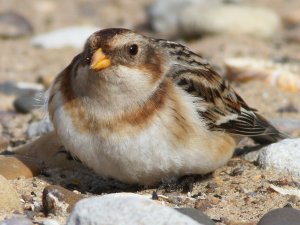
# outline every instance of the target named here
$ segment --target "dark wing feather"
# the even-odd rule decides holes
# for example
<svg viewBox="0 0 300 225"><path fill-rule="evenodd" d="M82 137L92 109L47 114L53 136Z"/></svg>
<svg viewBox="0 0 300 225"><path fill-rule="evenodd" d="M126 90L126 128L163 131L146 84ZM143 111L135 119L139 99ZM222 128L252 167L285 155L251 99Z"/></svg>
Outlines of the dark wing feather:
<svg viewBox="0 0 300 225"><path fill-rule="evenodd" d="M179 44L175 44L172 42L164 42L164 47L170 47L170 57L173 57L174 63L168 72L167 77L171 78L176 84L192 96L196 97L194 102L197 106L199 115L206 120L209 129L214 130L224 131L234 135L249 136L253 137L260 142L268 143L273 142L286 137L286 135L282 134L265 119L260 115L256 113L256 110L248 106L242 98L233 90L228 82L220 76L198 55L190 51L185 47Z"/></svg>

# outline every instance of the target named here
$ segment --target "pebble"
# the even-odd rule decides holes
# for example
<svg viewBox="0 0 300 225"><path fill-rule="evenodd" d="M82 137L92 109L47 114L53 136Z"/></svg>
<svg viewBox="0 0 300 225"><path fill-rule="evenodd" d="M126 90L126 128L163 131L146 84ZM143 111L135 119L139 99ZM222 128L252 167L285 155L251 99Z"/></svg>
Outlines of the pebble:
<svg viewBox="0 0 300 225"><path fill-rule="evenodd" d="M285 23L286 24L291 26L300 25L300 8L297 8L293 9L287 12L283 17L283 19Z"/></svg>
<svg viewBox="0 0 300 225"><path fill-rule="evenodd" d="M2 221L0 221L0 225L33 225L32 221L27 218L19 217L15 217L17 218L13 218Z"/></svg>
<svg viewBox="0 0 300 225"><path fill-rule="evenodd" d="M24 113L28 113L32 111L34 109L38 108L37 93L32 93L30 94L18 97L14 102L14 107L17 112Z"/></svg>
<svg viewBox="0 0 300 225"><path fill-rule="evenodd" d="M5 11L7 12L2 12L0 15L0 37L3 38L15 38L31 34L33 32L33 28L30 22L23 16L15 12L11 11Z"/></svg>
<svg viewBox="0 0 300 225"><path fill-rule="evenodd" d="M31 138L45 134L50 132L54 130L52 123L50 121L46 120L41 120L43 121L34 122L29 125L27 131L26 130L27 137Z"/></svg>
<svg viewBox="0 0 300 225"><path fill-rule="evenodd" d="M21 208L20 199L16 191L10 184L6 178L1 175L0 176L0 212L10 212L18 210L22 209ZM1 166L1 162L0 164Z"/></svg>
<svg viewBox="0 0 300 225"><path fill-rule="evenodd" d="M38 35L32 38L31 43L34 46L49 49L57 49L65 47L72 47L80 49L83 48L85 42L88 37L93 33L99 29L98 27L84 26L76 26L72 27L66 27L52 31L48 33ZM69 38L71 37L77 37L75 38Z"/></svg>
<svg viewBox="0 0 300 225"><path fill-rule="evenodd" d="M137 225L141 224L146 225L172 225L176 224L189 225L205 225L196 221L169 207L161 205L152 200L146 198L136 194L128 194L130 193L121 196L118 194L111 194L87 198L80 201L76 204L68 220L67 225L79 225L94 224L101 225L112 224L125 225L129 224L133 225Z"/></svg>
<svg viewBox="0 0 300 225"><path fill-rule="evenodd" d="M6 150L9 145L9 140L7 138L3 137L0 136L0 153L5 150Z"/></svg>
<svg viewBox="0 0 300 225"><path fill-rule="evenodd" d="M39 92L44 90L44 89L43 85L34 83L26 82L2 82L4 83L0 83L0 92L5 93L3 94L11 95L22 96L31 94Z"/></svg>
<svg viewBox="0 0 300 225"><path fill-rule="evenodd" d="M7 155L0 155L0 174L9 180L16 179L19 177L31 178L39 174L41 169L41 165L39 161L37 159L28 157L26 156L21 156L11 155L13 156Z"/></svg>
<svg viewBox="0 0 300 225"><path fill-rule="evenodd" d="M57 221L53 219L45 219L44 222L43 220L41 225L59 225L61 224Z"/></svg>
<svg viewBox="0 0 300 225"><path fill-rule="evenodd" d="M292 208L286 207L288 208L281 208L273 210L264 215L261 219L257 225L299 225L300 217L300 211Z"/></svg>
<svg viewBox="0 0 300 225"><path fill-rule="evenodd" d="M149 22L154 30L162 35L165 35L169 37L179 35L178 24L179 16L184 9L189 6L193 7L196 5L208 4L212 4L217 2L221 2L221 0L156 0L149 9L148 13L149 17Z"/></svg>
<svg viewBox="0 0 300 225"><path fill-rule="evenodd" d="M198 37L207 34L219 34L224 33L249 35L254 37L263 38L271 38L281 28L281 19L275 12L269 9L265 8L254 7L239 5L222 5L214 6L207 5L203 6L196 6L186 7L180 17L179 26L181 33L187 37Z"/></svg>
<svg viewBox="0 0 300 225"><path fill-rule="evenodd" d="M55 215L65 215L66 213L70 213L76 203L80 200L84 198L84 196L79 194L77 194L64 188L60 186L55 185L51 185L44 188L43 193L43 206L45 214L47 215L51 213Z"/></svg>
<svg viewBox="0 0 300 225"><path fill-rule="evenodd" d="M205 225L215 225L214 221L213 221L205 214L199 210L192 208L175 208L176 210L185 215L188 216L194 220Z"/></svg>
<svg viewBox="0 0 300 225"><path fill-rule="evenodd" d="M269 168L274 169L279 172L286 174L290 174L296 177L300 178L300 138L295 139L286 139L281 141L277 143L272 144L263 148L260 152L258 162L263 168Z"/></svg>

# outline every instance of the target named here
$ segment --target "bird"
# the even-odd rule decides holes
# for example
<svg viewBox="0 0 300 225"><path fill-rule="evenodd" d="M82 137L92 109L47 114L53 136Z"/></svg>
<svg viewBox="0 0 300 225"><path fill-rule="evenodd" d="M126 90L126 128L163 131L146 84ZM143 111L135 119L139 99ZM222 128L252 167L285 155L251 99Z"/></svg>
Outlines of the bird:
<svg viewBox="0 0 300 225"><path fill-rule="evenodd" d="M207 174L226 164L232 156L238 142L242 137L249 136L261 143L269 144L287 137L275 128L253 108L249 106L233 89L228 81L219 75L206 60L183 45L172 41L149 37L125 28L109 28L97 31L88 38L83 49L55 79L50 87L47 103L49 117L59 138L67 150L74 156L100 176L131 184L153 185L165 179L195 174Z"/></svg>

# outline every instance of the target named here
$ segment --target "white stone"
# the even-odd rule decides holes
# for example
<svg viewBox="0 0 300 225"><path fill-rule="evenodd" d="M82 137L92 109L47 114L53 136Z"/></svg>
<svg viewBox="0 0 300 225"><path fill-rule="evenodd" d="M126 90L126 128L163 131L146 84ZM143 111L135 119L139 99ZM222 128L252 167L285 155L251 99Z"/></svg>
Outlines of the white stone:
<svg viewBox="0 0 300 225"><path fill-rule="evenodd" d="M265 8L236 5L222 5L214 6L206 5L204 6L194 6L185 8L180 17L179 25L181 30L185 36L200 36L204 34L211 34L228 33L250 35L254 37L265 38L270 38L281 28L281 19L275 12L269 9Z"/></svg>
<svg viewBox="0 0 300 225"><path fill-rule="evenodd" d="M101 28L86 26L77 27L75 26L73 27L67 27L55 30L48 33L42 34L36 36L31 40L31 44L34 46L45 48L47 49L54 48L72 47L81 49L83 46L87 38L93 33Z"/></svg>
<svg viewBox="0 0 300 225"><path fill-rule="evenodd" d="M296 177L300 178L300 138L296 139L286 139L268 146L264 147L260 153L258 161L260 165L264 168L270 169L274 169L284 174L290 174Z"/></svg>
<svg viewBox="0 0 300 225"><path fill-rule="evenodd" d="M57 220L51 219L46 219L42 221L42 225L60 225L60 224Z"/></svg>
<svg viewBox="0 0 300 225"><path fill-rule="evenodd" d="M146 198L136 194L119 195L109 194L108 195L93 197L81 200L75 206L68 220L67 225L105 225L109 224L126 225L130 224L131 225L154 225L200 225L199 223L169 207L161 205L152 200Z"/></svg>

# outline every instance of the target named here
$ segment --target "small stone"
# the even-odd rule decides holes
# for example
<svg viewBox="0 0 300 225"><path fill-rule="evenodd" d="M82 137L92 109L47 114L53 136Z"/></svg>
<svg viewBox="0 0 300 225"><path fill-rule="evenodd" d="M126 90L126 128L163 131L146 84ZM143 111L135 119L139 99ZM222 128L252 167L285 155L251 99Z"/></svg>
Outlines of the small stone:
<svg viewBox="0 0 300 225"><path fill-rule="evenodd" d="M199 5L217 3L222 1L220 0L157 0L149 9L148 13L149 17L149 22L154 30L162 35L167 37L178 36L180 33L178 29L178 24L180 16L182 12L185 8L189 6L193 7Z"/></svg>
<svg viewBox="0 0 300 225"><path fill-rule="evenodd" d="M233 169L229 175L232 176L239 176L243 174L244 170L244 168L240 167L241 168L237 168Z"/></svg>
<svg viewBox="0 0 300 225"><path fill-rule="evenodd" d="M47 186L43 191L43 206L45 214L47 215L51 213L55 215L64 215L70 212L78 201L84 198L84 196L77 194L62 187L61 186L51 185L52 186Z"/></svg>
<svg viewBox="0 0 300 225"><path fill-rule="evenodd" d="M0 152L4 151L5 150L6 150L9 145L9 140L7 138L3 137L0 136Z"/></svg>
<svg viewBox="0 0 300 225"><path fill-rule="evenodd" d="M33 28L29 21L23 16L15 12L11 11L5 11L7 12L2 12L0 15L0 37L5 38L15 38L31 34L33 32Z"/></svg>
<svg viewBox="0 0 300 225"><path fill-rule="evenodd" d="M31 178L39 174L41 169L41 165L39 161L36 159L25 156L21 156L11 155L13 156L5 155L0 156L0 174L9 180L16 179L19 177Z"/></svg>
<svg viewBox="0 0 300 225"><path fill-rule="evenodd" d="M187 216L169 207L159 204L154 201L141 196L140 195L128 193L123 195L117 194L108 194L103 196L99 196L87 198L80 201L76 204L68 220L67 225L78 225L95 224L100 225L115 224L124 225L122 224L139 225L141 224L146 225L172 225L176 224L189 225L203 225L205 224L199 223Z"/></svg>
<svg viewBox="0 0 300 225"><path fill-rule="evenodd" d="M286 139L268 146L264 147L260 153L258 163L264 168L270 169L274 169L278 172L285 174L290 174L296 177L300 178L300 138L296 139Z"/></svg>
<svg viewBox="0 0 300 225"><path fill-rule="evenodd" d="M300 8L295 8L297 9L293 9L289 11L283 16L283 21L284 19L285 24L290 25L299 25L300 23Z"/></svg>
<svg viewBox="0 0 300 225"><path fill-rule="evenodd" d="M195 202L195 208L201 210L201 211L205 211L212 206L210 202L208 201L210 200L204 199L197 199Z"/></svg>
<svg viewBox="0 0 300 225"><path fill-rule="evenodd" d="M215 223L205 214L199 210L191 208L176 208L176 210L183 214L188 216L194 220L205 225L215 225Z"/></svg>
<svg viewBox="0 0 300 225"><path fill-rule="evenodd" d="M0 83L0 92L1 92L8 95L15 95L20 96L31 95L41 91L43 91L44 88L43 85L34 83L24 82L2 82L4 83Z"/></svg>
<svg viewBox="0 0 300 225"><path fill-rule="evenodd" d="M299 202L300 200L300 198L297 196L293 195L287 200L290 202L295 204Z"/></svg>
<svg viewBox="0 0 300 225"><path fill-rule="evenodd" d="M46 220L42 221L42 225L59 225L61 224L57 221L53 219L44 219Z"/></svg>
<svg viewBox="0 0 300 225"><path fill-rule="evenodd" d="M1 213L8 212L16 211L21 209L21 206L19 197L16 191L10 184L6 179L6 178L0 175L0 211ZM0 164L1 166L1 162Z"/></svg>
<svg viewBox="0 0 300 225"><path fill-rule="evenodd" d="M16 111L22 113L28 113L33 110L33 109L38 108L38 101L36 100L37 98L37 93L33 93L31 94L30 94L18 97L14 102L14 106Z"/></svg>
<svg viewBox="0 0 300 225"><path fill-rule="evenodd" d="M272 38L281 27L281 19L275 12L269 9L265 8L254 7L239 5L229 5L224 5L210 6L212 5L186 7L181 14L179 24L182 34L188 37L198 37L207 34L219 34L224 33L249 35L253 37L264 38Z"/></svg>
<svg viewBox="0 0 300 225"><path fill-rule="evenodd" d="M29 138L34 138L32 137L40 136L42 135L50 132L53 131L53 126L51 122L47 120L41 120L43 121L34 122L29 125L27 130L26 133Z"/></svg>
<svg viewBox="0 0 300 225"><path fill-rule="evenodd" d="M278 208L280 209L276 209L269 212L263 216L257 225L299 225L300 217L300 211L292 208Z"/></svg>
<svg viewBox="0 0 300 225"><path fill-rule="evenodd" d="M96 27L85 26L77 27L73 26L75 27L67 27L59 29L53 31L48 33L42 34L36 36L31 40L31 44L34 46L49 49L53 48L56 49L66 47L82 48L88 37L93 33L98 30L100 29ZM77 37L75 38L71 38L71 39L68 37Z"/></svg>
<svg viewBox="0 0 300 225"><path fill-rule="evenodd" d="M17 218L13 218L2 221L0 221L0 225L33 225L32 221L26 218L20 217L15 217Z"/></svg>

